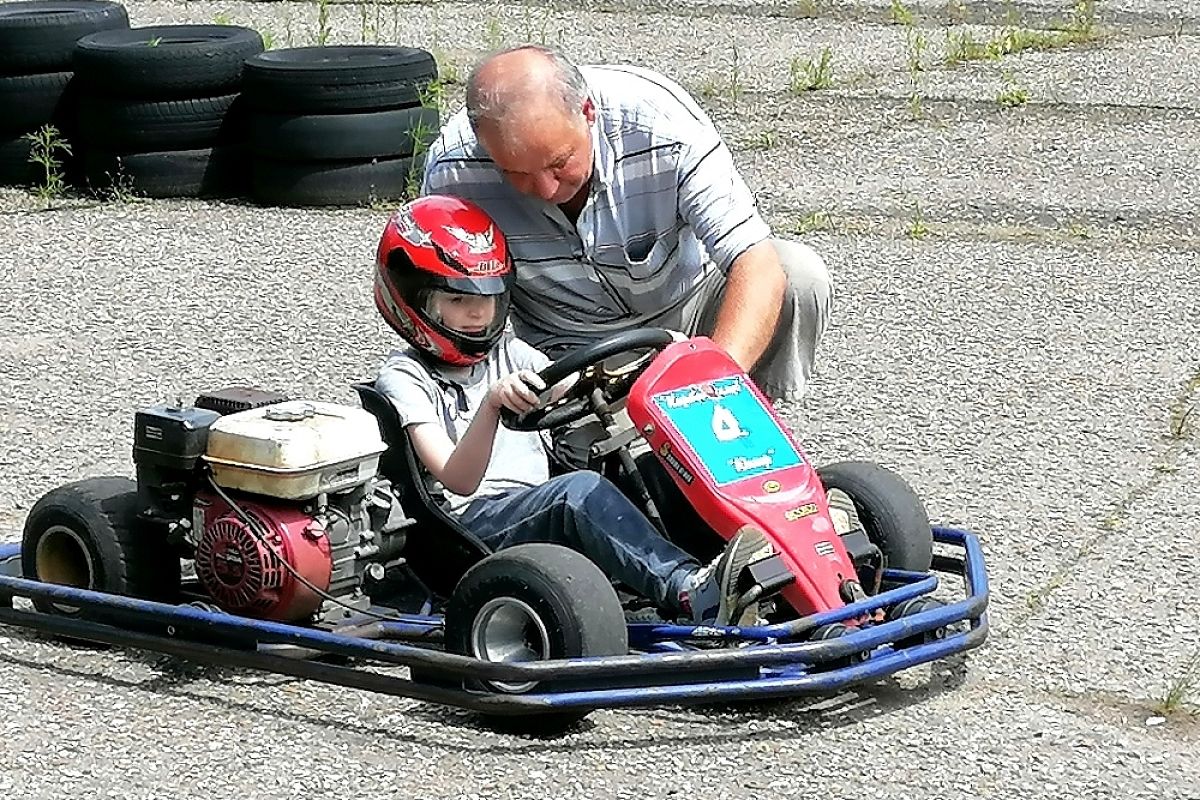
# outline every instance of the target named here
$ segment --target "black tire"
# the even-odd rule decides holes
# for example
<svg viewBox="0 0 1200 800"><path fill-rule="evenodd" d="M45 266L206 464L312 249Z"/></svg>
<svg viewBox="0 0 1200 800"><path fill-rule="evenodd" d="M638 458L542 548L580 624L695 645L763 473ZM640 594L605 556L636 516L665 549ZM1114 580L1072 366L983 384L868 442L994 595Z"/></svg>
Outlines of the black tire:
<svg viewBox="0 0 1200 800"><path fill-rule="evenodd" d="M72 67L72 58L77 40L95 32L129 27L128 13L120 3L103 0L34 0L30 2L0 3L0 75L16 75L70 71Z"/></svg>
<svg viewBox="0 0 1200 800"><path fill-rule="evenodd" d="M245 60L265 50L261 34L251 28L229 25L167 25L98 32L80 39L75 48L74 69L88 84L111 95L159 100L229 94L239 89Z"/></svg>
<svg viewBox="0 0 1200 800"><path fill-rule="evenodd" d="M853 503L869 539L882 551L888 568L924 572L930 570L932 558L932 532L927 513L918 494L897 474L877 464L859 461L846 461L820 467L817 472L826 490L839 489L845 492Z"/></svg>
<svg viewBox="0 0 1200 800"><path fill-rule="evenodd" d="M163 538L139 526L136 483L123 477L100 477L81 480L53 489L37 501L26 520L22 542L22 571L27 578L161 602L172 602L177 599L180 587L180 561ZM34 606L44 612L78 616L79 610L36 599Z"/></svg>
<svg viewBox="0 0 1200 800"><path fill-rule="evenodd" d="M628 652L627 629L620 601L610 581L594 563L579 553L559 545L534 543L510 547L492 554L466 572L450 599L445 616L445 648L450 652L487 658L472 634L476 622L485 619L489 604L518 602L533 612L544 627L545 641L538 641L537 649L545 649L545 658L559 658L622 655ZM575 710L523 717L487 717L490 723L508 728L545 732L562 729L586 717L588 710ZM474 688L515 693L568 687L562 682L516 686L473 683ZM579 688L576 681L569 688Z"/></svg>
<svg viewBox="0 0 1200 800"><path fill-rule="evenodd" d="M253 196L260 204L286 207L297 206L350 206L406 197L411 180L420 180L419 165L411 158L386 159L357 162L294 162L257 158L253 164Z"/></svg>
<svg viewBox="0 0 1200 800"><path fill-rule="evenodd" d="M29 161L32 143L20 136L11 139L0 141L0 185L11 186L29 186L40 182L45 177L42 166ZM60 155L60 161L64 156Z"/></svg>
<svg viewBox="0 0 1200 800"><path fill-rule="evenodd" d="M0 134L21 133L32 131L52 122L62 128L64 122L70 118L69 101L72 73L68 72L49 73L18 76L0 77L0 107L4 112L0 119Z"/></svg>
<svg viewBox="0 0 1200 800"><path fill-rule="evenodd" d="M196 149L222 144L244 142L248 132L247 119L240 95L235 93L221 96L162 101L134 101L97 95L82 98L79 108L81 127L91 145L117 153L144 152Z"/></svg>
<svg viewBox="0 0 1200 800"><path fill-rule="evenodd" d="M88 150L84 156L85 179L93 190L104 191L118 187L140 196L152 198L229 197L240 193L245 175L245 155L243 147L232 146L174 151L120 154L101 150Z"/></svg>
<svg viewBox="0 0 1200 800"><path fill-rule="evenodd" d="M278 160L292 161L351 160L411 156L418 148L425 150L439 130L440 114L436 108L417 107L362 113L313 115L290 115L259 112L251 116L251 147L255 154Z"/></svg>
<svg viewBox="0 0 1200 800"><path fill-rule="evenodd" d="M437 76L436 62L429 51L410 47L378 45L347 45L282 49L264 52L247 60L244 75L244 91L256 110L292 113L358 112L408 107L421 105L429 85Z"/></svg>

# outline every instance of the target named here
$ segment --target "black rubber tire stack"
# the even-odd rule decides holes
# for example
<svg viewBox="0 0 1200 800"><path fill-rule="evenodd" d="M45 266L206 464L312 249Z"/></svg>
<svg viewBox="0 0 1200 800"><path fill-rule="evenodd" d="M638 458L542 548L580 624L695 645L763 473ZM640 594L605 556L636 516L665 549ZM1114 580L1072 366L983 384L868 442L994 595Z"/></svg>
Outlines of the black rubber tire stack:
<svg viewBox="0 0 1200 800"><path fill-rule="evenodd" d="M422 105L438 72L434 58L427 50L400 46L350 45L271 50L247 60L243 87L251 120L252 198L260 204L279 206L349 206L404 197L421 172L424 152L439 130L440 116L437 108Z"/></svg>
<svg viewBox="0 0 1200 800"><path fill-rule="evenodd" d="M120 4L106 0L33 0L29 2L0 3L0 166L0 185L33 185L46 179L42 166L29 161L32 143L23 137L51 123L59 130L59 137L72 146L72 155L58 149L53 155L63 164L64 174L70 177L73 170L76 132L72 124L75 118L72 55L77 39L94 32L129 27L127 12Z"/></svg>
<svg viewBox="0 0 1200 800"><path fill-rule="evenodd" d="M103 32L82 38L75 47L74 62L80 81L80 127L85 146L85 175L92 189L104 191L116 185L135 194L150 197L227 197L245 193L247 125L240 95L244 60L264 51L262 36L251 28L229 25L166 25Z"/></svg>

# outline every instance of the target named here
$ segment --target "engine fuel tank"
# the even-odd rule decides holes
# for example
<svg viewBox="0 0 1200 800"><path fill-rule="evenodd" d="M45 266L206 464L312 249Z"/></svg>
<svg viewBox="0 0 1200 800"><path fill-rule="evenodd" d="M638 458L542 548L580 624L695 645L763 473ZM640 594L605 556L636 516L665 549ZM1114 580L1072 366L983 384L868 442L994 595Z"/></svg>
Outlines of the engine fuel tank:
<svg viewBox="0 0 1200 800"><path fill-rule="evenodd" d="M224 488L245 491L283 499L303 500L325 492L335 492L361 484L376 474L380 454L386 449L375 415L361 408L326 402L297 400L273 404L223 416L211 425L204 459L211 465L215 481Z"/></svg>

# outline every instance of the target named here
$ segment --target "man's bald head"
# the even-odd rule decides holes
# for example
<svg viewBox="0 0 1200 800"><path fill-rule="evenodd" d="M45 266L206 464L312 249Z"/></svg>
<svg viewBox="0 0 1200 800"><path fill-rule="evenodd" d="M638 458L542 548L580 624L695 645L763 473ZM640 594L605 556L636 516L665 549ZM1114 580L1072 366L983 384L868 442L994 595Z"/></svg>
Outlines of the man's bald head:
<svg viewBox="0 0 1200 800"><path fill-rule="evenodd" d="M466 90L466 104L468 117L477 134L482 127L496 133L532 121L550 112L558 111L568 116L579 114L587 97L587 87L578 69L562 54L550 48L531 45L524 45L499 52L486 58L475 67L468 79Z"/></svg>

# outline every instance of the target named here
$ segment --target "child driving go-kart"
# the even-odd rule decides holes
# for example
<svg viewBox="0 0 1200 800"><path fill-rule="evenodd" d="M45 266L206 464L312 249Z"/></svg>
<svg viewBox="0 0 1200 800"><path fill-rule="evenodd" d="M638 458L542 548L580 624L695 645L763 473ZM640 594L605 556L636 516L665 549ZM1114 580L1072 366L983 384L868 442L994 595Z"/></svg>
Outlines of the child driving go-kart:
<svg viewBox="0 0 1200 800"><path fill-rule="evenodd" d="M483 210L468 201L446 196L426 196L402 206L389 220L376 252L375 301L382 317L407 343L387 356L375 384L392 401L428 476L449 500L449 507L466 528L494 550L531 542L557 543L583 553L612 578L651 600L664 615L697 624L736 625L755 624L756 605L730 619L739 594L734 581L745 566L770 556L773 551L762 532L750 527L733 538L713 562L706 567L663 536L631 500L601 474L587 470L552 477L541 437L536 432L515 430L499 424L503 408L521 415L537 408L541 392L556 400L566 388L566 381L548 388L537 375L551 360L514 335L507 319L515 268L503 234Z"/></svg>

